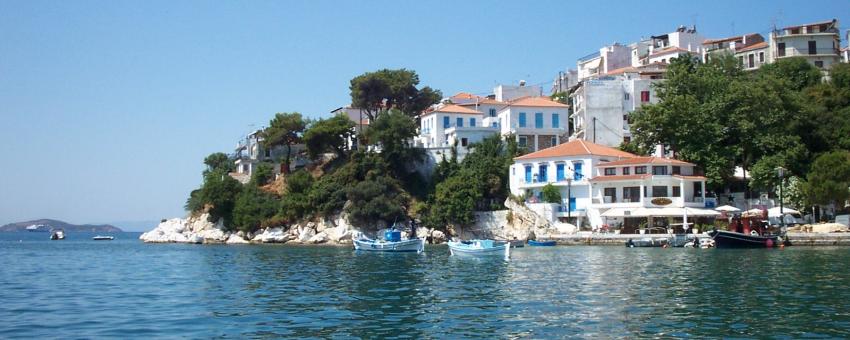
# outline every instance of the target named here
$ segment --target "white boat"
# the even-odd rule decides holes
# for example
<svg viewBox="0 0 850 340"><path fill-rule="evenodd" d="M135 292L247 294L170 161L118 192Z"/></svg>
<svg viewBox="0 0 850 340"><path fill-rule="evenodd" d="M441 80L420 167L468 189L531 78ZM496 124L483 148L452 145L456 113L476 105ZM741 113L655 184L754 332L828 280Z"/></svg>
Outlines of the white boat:
<svg viewBox="0 0 850 340"><path fill-rule="evenodd" d="M355 250L365 251L386 252L424 252L425 238L417 238L401 240L401 233L393 228L384 232L384 240L375 240L363 237L359 237L353 240Z"/></svg>
<svg viewBox="0 0 850 340"><path fill-rule="evenodd" d="M93 240L112 240L115 238L112 236L106 236L98 235L94 237L93 236Z"/></svg>
<svg viewBox="0 0 850 340"><path fill-rule="evenodd" d="M506 242L498 242L491 240L472 240L468 241L449 241L448 244L451 255L468 256L503 256L508 260L510 257L510 243Z"/></svg>
<svg viewBox="0 0 850 340"><path fill-rule="evenodd" d="M65 239L65 235L63 230L60 229L52 232L50 238L52 240L63 240Z"/></svg>
<svg viewBox="0 0 850 340"><path fill-rule="evenodd" d="M25 227L27 228L24 229L29 232L46 232L51 230L50 226L45 225L41 224L35 225L36 224Z"/></svg>

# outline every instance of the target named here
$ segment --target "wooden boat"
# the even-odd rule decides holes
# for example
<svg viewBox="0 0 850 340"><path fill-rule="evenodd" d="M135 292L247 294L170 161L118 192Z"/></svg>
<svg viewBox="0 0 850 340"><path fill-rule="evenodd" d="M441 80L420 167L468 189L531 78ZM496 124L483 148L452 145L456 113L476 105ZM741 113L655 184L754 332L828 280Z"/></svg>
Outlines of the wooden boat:
<svg viewBox="0 0 850 340"><path fill-rule="evenodd" d="M549 246L554 246L557 244L556 241L542 241L532 240L528 240L528 245L531 246L544 246L548 247Z"/></svg>
<svg viewBox="0 0 850 340"><path fill-rule="evenodd" d="M393 229L385 231L383 240L375 240L363 237L362 236L352 241L356 250L364 251L387 252L424 252L425 238L416 238L404 240L401 239L400 231Z"/></svg>
<svg viewBox="0 0 850 340"><path fill-rule="evenodd" d="M451 255L468 256L504 256L507 260L510 256L510 243L506 242L497 242L493 240L472 240L468 241L449 241L448 244Z"/></svg>
<svg viewBox="0 0 850 340"><path fill-rule="evenodd" d="M778 235L773 235L763 236L756 234L747 234L729 231L717 230L709 232L709 236L714 240L715 247L720 248L765 248L776 247L782 244L782 238Z"/></svg>
<svg viewBox="0 0 850 340"><path fill-rule="evenodd" d="M115 238L112 236L106 236L98 235L92 238L94 240L112 240Z"/></svg>

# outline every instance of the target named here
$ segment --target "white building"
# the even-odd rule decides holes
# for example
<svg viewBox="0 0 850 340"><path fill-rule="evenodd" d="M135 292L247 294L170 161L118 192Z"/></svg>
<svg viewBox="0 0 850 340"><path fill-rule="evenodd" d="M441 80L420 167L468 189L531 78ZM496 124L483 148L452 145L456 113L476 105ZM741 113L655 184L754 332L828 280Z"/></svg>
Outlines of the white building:
<svg viewBox="0 0 850 340"><path fill-rule="evenodd" d="M577 62L577 71L578 81L588 78L605 74L613 70L629 66L631 65L631 56L629 47L617 43L612 45L606 46L595 52L581 58Z"/></svg>
<svg viewBox="0 0 850 340"><path fill-rule="evenodd" d="M249 179L253 172L260 163L266 162L274 165L273 170L275 175L279 174L283 165L277 163L284 159L286 154L286 148L282 146L278 146L270 149L263 145L262 130L257 130L250 133L242 140L238 142L234 155L235 159L236 171L232 176L240 181L245 182ZM299 155L305 150L305 146L301 144L291 146L290 157L290 169L300 167L305 165L307 160Z"/></svg>
<svg viewBox="0 0 850 340"><path fill-rule="evenodd" d="M754 70L770 62L769 55L770 57L770 50L768 42L759 42L736 50L735 56L741 64L744 70Z"/></svg>
<svg viewBox="0 0 850 340"><path fill-rule="evenodd" d="M657 98L653 84L661 79L666 69L665 64L656 64L636 68L629 67L613 71L607 76L582 81L578 88L570 95L573 111L571 118L573 124L570 139L580 139L612 147L616 147L623 143L631 141L631 136L628 116L634 110L647 103L657 103Z"/></svg>
<svg viewBox="0 0 850 340"><path fill-rule="evenodd" d="M713 57L728 55L733 56L741 50L752 46L759 43L765 43L766 46L764 37L760 34L756 33L751 33L749 34L741 35L730 37L715 39L708 39L703 42L703 54L702 58L703 62L707 62Z"/></svg>
<svg viewBox="0 0 850 340"><path fill-rule="evenodd" d="M565 71L559 72L554 81L550 93L564 92L569 91L573 86L577 85L578 81L578 74L576 70L569 70Z"/></svg>
<svg viewBox="0 0 850 340"><path fill-rule="evenodd" d="M838 19L833 19L829 21L786 27L772 31L770 38L770 49L769 62L789 57L803 57L812 64L820 69L827 70L834 64L841 61L840 46L840 33Z"/></svg>
<svg viewBox="0 0 850 340"><path fill-rule="evenodd" d="M344 106L331 111L331 115L344 114L355 124L353 138L346 143L346 148L349 150L354 150L359 146L357 145L358 141L357 136L366 131L368 128L370 122L368 116L363 109L354 108L349 106Z"/></svg>
<svg viewBox="0 0 850 340"><path fill-rule="evenodd" d="M508 103L497 111L498 119L495 123L499 128L501 135L513 135L517 140L519 146L531 151L535 151L559 144L567 131L567 122L569 111L569 106L554 101L546 97L526 97L513 100Z"/></svg>
<svg viewBox="0 0 850 340"><path fill-rule="evenodd" d="M689 29L684 26L680 26L676 31L661 35L653 36L649 39L643 39L639 42L635 43L629 45L630 60L631 66L635 67L648 65L660 62L669 63L670 59L684 55L689 54L695 57L702 58L704 37L697 33L695 26Z"/></svg>
<svg viewBox="0 0 850 340"><path fill-rule="evenodd" d="M521 80L518 86L508 85L499 85L494 88L494 99L497 101L508 101L524 97L537 97L542 96L542 89L540 86L532 85L526 85L525 81Z"/></svg>
<svg viewBox="0 0 850 340"><path fill-rule="evenodd" d="M555 215L559 221L572 223L579 226L590 225L594 230L605 224L618 225L626 232L636 232L641 223L663 224L669 223L669 219L653 219L653 217L683 217L686 206L693 218L700 216L714 216L713 212L698 209L705 206L705 177L699 175L699 171L693 164L673 159L653 157L641 157L616 149L580 140L575 140L554 147L515 158L514 163L510 168L510 187L513 195L529 197L528 203L534 204L540 201L542 188L548 184L558 188L562 201L554 204Z"/></svg>

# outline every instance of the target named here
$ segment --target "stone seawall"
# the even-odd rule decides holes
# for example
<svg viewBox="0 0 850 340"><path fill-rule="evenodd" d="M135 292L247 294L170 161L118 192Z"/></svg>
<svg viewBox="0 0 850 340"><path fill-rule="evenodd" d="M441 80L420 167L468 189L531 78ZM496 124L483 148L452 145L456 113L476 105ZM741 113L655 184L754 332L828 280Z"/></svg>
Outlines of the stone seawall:
<svg viewBox="0 0 850 340"><path fill-rule="evenodd" d="M636 240L649 237L654 238L666 238L670 236L662 234L583 234L582 233L569 235L552 235L546 239L555 241L560 245L601 245L624 246L626 242L630 239ZM850 233L788 233L787 235L789 240L793 246L850 246ZM702 238L707 238L707 234L698 234L697 237Z"/></svg>

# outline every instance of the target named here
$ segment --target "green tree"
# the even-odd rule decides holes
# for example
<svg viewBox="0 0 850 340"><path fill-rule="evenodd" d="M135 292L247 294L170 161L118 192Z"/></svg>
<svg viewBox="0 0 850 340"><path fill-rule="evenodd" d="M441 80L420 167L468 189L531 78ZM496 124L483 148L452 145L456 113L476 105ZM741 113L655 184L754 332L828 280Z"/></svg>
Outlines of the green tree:
<svg viewBox="0 0 850 340"><path fill-rule="evenodd" d="M261 190L256 185L248 185L242 189L236 199L233 212L233 222L236 229L246 232L252 232L260 228L262 222L274 216L278 210L278 201L273 195Z"/></svg>
<svg viewBox="0 0 850 340"><path fill-rule="evenodd" d="M288 221L295 221L315 212L315 208L311 205L309 197L310 191L313 184L313 178L306 170L299 170L285 177L286 187L281 202L280 211L279 215Z"/></svg>
<svg viewBox="0 0 850 340"><path fill-rule="evenodd" d="M430 220L427 224L432 225L443 226L450 224L465 226L471 224L475 221L474 212L477 204L483 197L480 180L476 176L469 174L469 170L465 169L441 182L437 184L433 202L430 211Z"/></svg>
<svg viewBox="0 0 850 340"><path fill-rule="evenodd" d="M421 149L411 147L407 142L417 134L417 126L415 121L410 117L397 110L393 110L389 112L381 115L372 123L367 131L367 135L370 142L380 147L381 150L380 155L391 167L397 175L402 175L406 173L411 164L421 161L424 155Z"/></svg>
<svg viewBox="0 0 850 340"><path fill-rule="evenodd" d="M347 191L347 198L352 203L345 208L352 221L361 225L374 226L381 221L388 224L405 218L405 207L410 199L398 189L398 185L392 181L392 179L386 176L375 176L355 184Z"/></svg>
<svg viewBox="0 0 850 340"><path fill-rule="evenodd" d="M816 158L808 175L806 190L810 201L814 204L824 205L834 203L843 203L850 198L850 152L846 151L833 151L821 155Z"/></svg>
<svg viewBox="0 0 850 340"><path fill-rule="evenodd" d="M850 64L846 63L836 63L831 66L829 75L831 79L831 83L836 87L842 89L850 89Z"/></svg>
<svg viewBox="0 0 850 340"><path fill-rule="evenodd" d="M190 195L190 201L193 201L192 206L194 212L207 208L210 215L209 220L212 222L222 219L226 227L231 228L233 225L232 215L236 199L242 189L242 185L237 181L222 171L215 171L207 174L204 179L204 182L201 188Z"/></svg>
<svg viewBox="0 0 850 340"><path fill-rule="evenodd" d="M555 92L550 95L550 99L557 102L564 104L570 104L569 101L569 93L565 91L560 91L562 92Z"/></svg>
<svg viewBox="0 0 850 340"><path fill-rule="evenodd" d="M543 201L549 203L561 203L561 196L559 190L550 183L542 187L541 192Z"/></svg>
<svg viewBox="0 0 850 340"><path fill-rule="evenodd" d="M317 160L319 154L329 151L336 153L340 157L344 155L346 143L350 139L353 133L354 123L345 114L339 114L328 119L321 119L315 122L308 128L304 134L303 139L310 157Z"/></svg>
<svg viewBox="0 0 850 340"><path fill-rule="evenodd" d="M822 76L821 71L810 63L803 57L792 57L790 58L783 58L771 63L763 65L758 72L762 75L780 78L788 81L789 88L785 90L791 89L795 91L800 91L808 87L820 83Z"/></svg>
<svg viewBox="0 0 850 340"><path fill-rule="evenodd" d="M415 71L403 69L394 70L384 69L373 72L368 72L354 78L350 82L350 90L352 106L363 109L371 122L375 121L381 112L390 110L395 108L410 116L418 115L421 111L438 102L442 97L440 91L425 87L418 89L419 78Z"/></svg>
<svg viewBox="0 0 850 340"><path fill-rule="evenodd" d="M234 160L229 157L225 154L220 152L216 152L209 155L204 159L204 164L208 167L204 172L204 174L215 171L231 172L235 170L235 165Z"/></svg>
<svg viewBox="0 0 850 340"><path fill-rule="evenodd" d="M274 172L273 165L263 162L258 164L252 173L251 178L251 183L256 186L262 186L268 184L274 177Z"/></svg>
<svg viewBox="0 0 850 340"><path fill-rule="evenodd" d="M271 149L277 146L281 146L285 147L286 151L281 170L285 173L289 173L292 146L301 142L304 131L308 122L303 118L301 114L297 112L291 113L277 113L274 118L270 121L269 126L263 132L264 146Z"/></svg>

